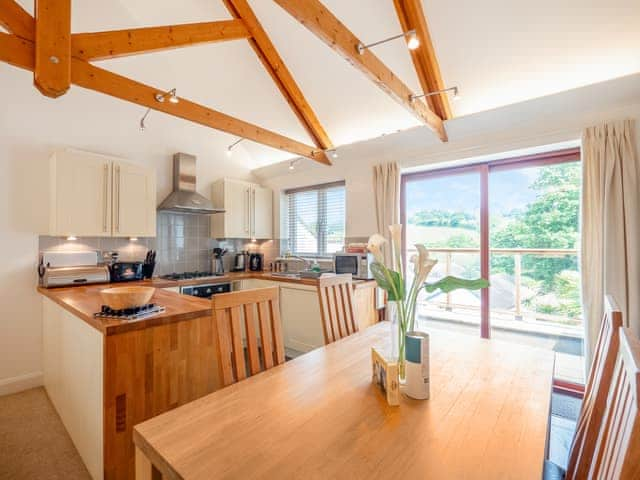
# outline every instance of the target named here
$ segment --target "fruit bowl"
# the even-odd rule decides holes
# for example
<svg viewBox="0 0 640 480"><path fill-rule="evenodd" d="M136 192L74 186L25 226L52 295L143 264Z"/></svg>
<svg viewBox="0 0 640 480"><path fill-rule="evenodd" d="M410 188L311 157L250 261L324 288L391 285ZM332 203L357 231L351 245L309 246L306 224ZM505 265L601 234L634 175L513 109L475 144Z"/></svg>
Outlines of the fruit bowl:
<svg viewBox="0 0 640 480"><path fill-rule="evenodd" d="M100 293L103 303L114 310L118 310L143 306L149 303L155 292L155 287L133 286L128 287L114 287L101 290Z"/></svg>

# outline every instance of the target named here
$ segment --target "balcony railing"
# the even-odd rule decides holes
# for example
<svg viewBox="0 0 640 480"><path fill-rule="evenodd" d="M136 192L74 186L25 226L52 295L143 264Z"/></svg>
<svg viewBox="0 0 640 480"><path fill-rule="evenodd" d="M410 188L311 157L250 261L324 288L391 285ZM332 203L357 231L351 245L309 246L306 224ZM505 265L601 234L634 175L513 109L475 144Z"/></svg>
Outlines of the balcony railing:
<svg viewBox="0 0 640 480"><path fill-rule="evenodd" d="M579 325L582 321L580 317L528 310L523 300L523 273L522 264L523 256L532 256L548 258L576 257L577 249L540 249L518 248L491 248L489 254L499 256L513 256L513 309L502 309L490 307L492 314L500 314L504 316L512 316L512 320L522 320L525 313L534 316L535 320L544 322ZM454 255L467 254L480 256L480 248L429 248L429 252L433 254L444 266L444 271L440 271L441 276L456 275L452 270ZM452 293L446 293L443 301L429 301L428 304L438 306L448 311L456 310L467 311L479 311L481 307L473 305L457 304L453 302ZM408 258L418 251L414 249L407 250Z"/></svg>

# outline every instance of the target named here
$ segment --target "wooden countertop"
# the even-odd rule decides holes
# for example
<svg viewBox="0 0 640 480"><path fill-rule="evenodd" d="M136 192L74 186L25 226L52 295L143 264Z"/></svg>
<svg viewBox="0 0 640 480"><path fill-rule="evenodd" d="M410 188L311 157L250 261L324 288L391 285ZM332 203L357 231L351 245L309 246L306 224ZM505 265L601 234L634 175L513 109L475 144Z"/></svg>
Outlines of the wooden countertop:
<svg viewBox="0 0 640 480"><path fill-rule="evenodd" d="M49 289L38 287L39 292L106 335L111 335L184 320L192 319L211 314L211 304L209 300L180 294L174 292L162 290L155 281L145 281L141 282L130 282L126 285L141 285L157 287L151 302L165 307L166 312L146 319L131 321L112 319L96 319L93 315L101 310L102 302L99 292L103 289L118 286L124 284L103 284Z"/></svg>
<svg viewBox="0 0 640 480"><path fill-rule="evenodd" d="M381 392L371 384L371 346L389 342L389 323L382 323L144 422L134 428L133 440L141 454L140 467L145 474L150 468L147 459L167 478L194 480L217 478L465 478L469 479L500 478L541 479L544 459L553 369L553 352L516 344L435 330L431 334L431 398L422 402L402 396L400 407L388 406Z"/></svg>
<svg viewBox="0 0 640 480"><path fill-rule="evenodd" d="M46 288L38 287L39 292L106 335L111 335L199 317L211 314L211 305L209 300L180 294L162 289L174 287L205 284L212 284L230 282L246 279L259 279L315 286L318 280L313 279L299 279L275 276L269 272L229 272L223 276L176 281L157 278L142 281L56 288ZM151 286L157 289L151 301L166 308L165 313L145 319L134 321L130 321L111 319L96 319L93 315L101 309L102 301L99 293L101 289L129 285ZM354 288L370 288L375 286L375 281L354 280Z"/></svg>

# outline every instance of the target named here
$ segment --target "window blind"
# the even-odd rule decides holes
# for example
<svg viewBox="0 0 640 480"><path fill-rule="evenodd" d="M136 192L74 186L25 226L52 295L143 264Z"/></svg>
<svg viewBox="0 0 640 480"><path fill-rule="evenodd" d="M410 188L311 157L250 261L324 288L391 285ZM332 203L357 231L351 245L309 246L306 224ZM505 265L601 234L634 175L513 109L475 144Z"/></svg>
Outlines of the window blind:
<svg viewBox="0 0 640 480"><path fill-rule="evenodd" d="M343 249L345 234L345 182L340 182L289 190L285 191L288 208L288 228L289 238L288 248L292 254L300 256L310 256L327 257Z"/></svg>

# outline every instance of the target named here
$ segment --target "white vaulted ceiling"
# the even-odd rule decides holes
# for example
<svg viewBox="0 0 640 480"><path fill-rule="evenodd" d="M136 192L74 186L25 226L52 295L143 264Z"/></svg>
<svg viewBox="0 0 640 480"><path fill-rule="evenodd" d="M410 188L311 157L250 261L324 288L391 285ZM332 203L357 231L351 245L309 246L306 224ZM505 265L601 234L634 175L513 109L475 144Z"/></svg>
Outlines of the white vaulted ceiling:
<svg viewBox="0 0 640 480"><path fill-rule="evenodd" d="M640 2L636 0L540 0L533 2L522 0L424 0L424 7L445 85L460 87L462 99L451 104L455 116L462 116L634 73L640 72ZM246 41L238 40L99 62L101 66L162 89L177 87L179 95L304 142L312 142ZM344 60L270 0L250 0L253 8L335 145L339 146L418 126L417 120ZM229 15L221 0L184 0L178 1L138 0L73 0L73 32L81 32L228 19ZM324 0L324 4L349 28L366 43L397 34L400 30L392 0ZM375 52L412 90L421 91L407 50L401 40L377 47ZM291 158L290 154L245 141L240 145L250 165L255 168ZM160 142L166 129L180 129L185 121L153 112L146 133ZM188 130L190 135L210 138L211 148L220 150L222 159L226 146L235 140L232 136L205 128ZM121 120L136 130L138 118L130 113L145 110L123 107ZM32 0L20 0L21 5L32 14ZM123 101L113 98L114 109ZM30 89L32 85L26 82L21 88ZM424 135L433 135L425 126ZM103 109L105 101L95 101ZM92 92L87 98L101 94Z"/></svg>

